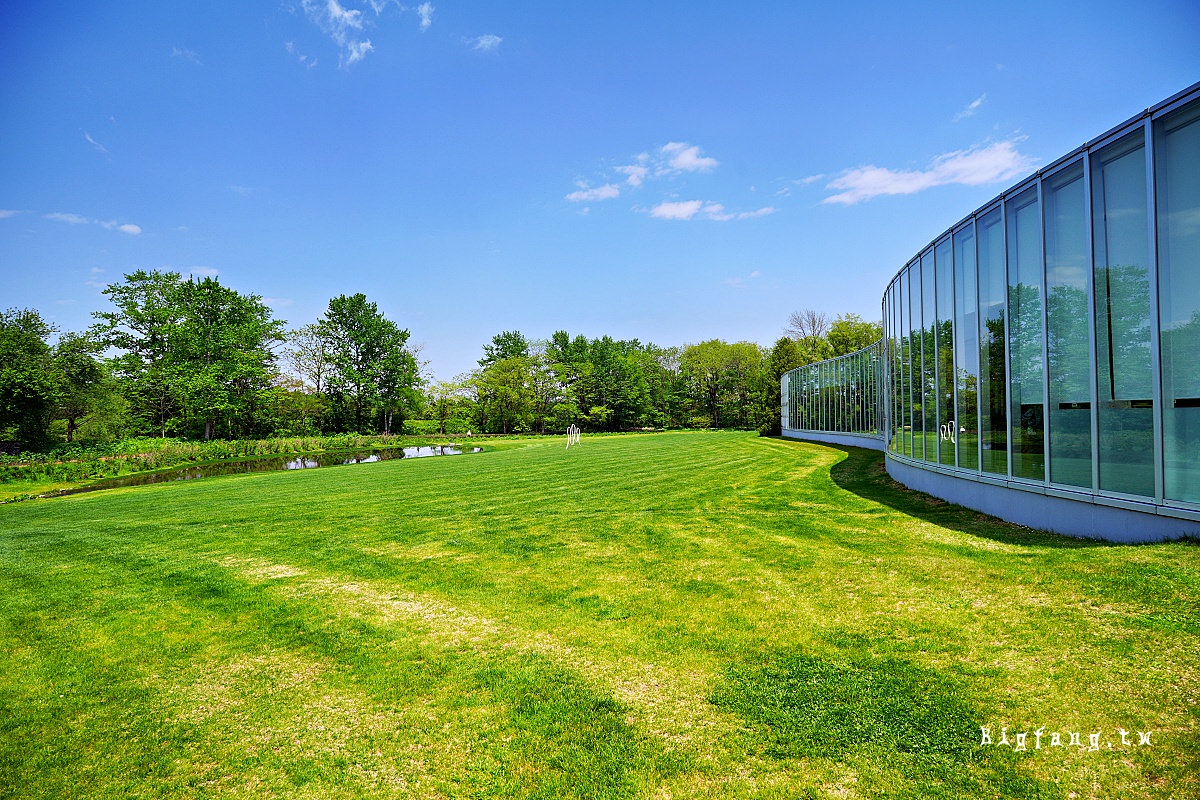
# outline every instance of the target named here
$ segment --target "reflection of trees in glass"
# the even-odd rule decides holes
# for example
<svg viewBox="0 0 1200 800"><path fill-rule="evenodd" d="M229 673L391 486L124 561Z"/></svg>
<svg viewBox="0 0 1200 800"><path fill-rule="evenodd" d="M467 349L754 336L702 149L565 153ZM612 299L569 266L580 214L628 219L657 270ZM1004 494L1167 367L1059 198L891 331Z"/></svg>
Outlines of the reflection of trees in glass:
<svg viewBox="0 0 1200 800"><path fill-rule="evenodd" d="M1100 469L1100 488L1139 495L1152 495L1154 491L1153 458L1154 454L1150 336L1150 305L1148 271L1136 265L1116 265L1095 269L1096 313L1097 379L1100 406L1098 410Z"/></svg>
<svg viewBox="0 0 1200 800"><path fill-rule="evenodd" d="M957 427L954 399L954 374L953 322L945 319L937 324L937 371L939 410L940 418L938 427L953 423ZM952 465L955 463L954 442L949 438L939 438L939 463Z"/></svg>
<svg viewBox="0 0 1200 800"><path fill-rule="evenodd" d="M1187 322L1162 331L1162 347L1164 366L1165 402L1169 410L1175 399L1200 399L1200 309L1196 309Z"/></svg>
<svg viewBox="0 0 1200 800"><path fill-rule="evenodd" d="M1001 474L1007 473L1007 412L1005 390L1005 337L1003 311L999 309L997 314L985 318L981 347L980 406L979 410L981 426L980 438L982 449L983 471Z"/></svg>
<svg viewBox="0 0 1200 800"><path fill-rule="evenodd" d="M1200 310L1196 310L1187 323L1177 325L1161 333L1164 365L1164 403L1165 493L1168 498L1192 502L1200 502L1200 468L1197 464L1197 455L1200 451Z"/></svg>
<svg viewBox="0 0 1200 800"><path fill-rule="evenodd" d="M1150 357L1150 303L1148 273L1146 269L1135 265L1117 265L1096 270L1096 301L1098 374L1101 397L1118 401L1150 398L1152 379Z"/></svg>
<svg viewBox="0 0 1200 800"><path fill-rule="evenodd" d="M1089 353L1088 302L1086 290L1074 286L1060 285L1050 289L1047 300L1047 339L1050 400L1050 443L1051 481L1080 486L1091 486L1091 366Z"/></svg>
<svg viewBox="0 0 1200 800"><path fill-rule="evenodd" d="M1009 309L1010 383L1013 423L1010 447L1013 453L1013 476L1039 479L1044 477L1043 377L1042 338L1042 312L1040 287L1019 283L1009 288Z"/></svg>

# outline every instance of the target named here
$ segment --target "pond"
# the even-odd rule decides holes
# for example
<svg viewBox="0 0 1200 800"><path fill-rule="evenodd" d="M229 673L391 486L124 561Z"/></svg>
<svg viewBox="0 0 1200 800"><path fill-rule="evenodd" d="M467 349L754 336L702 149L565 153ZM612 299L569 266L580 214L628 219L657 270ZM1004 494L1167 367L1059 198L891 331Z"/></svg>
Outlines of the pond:
<svg viewBox="0 0 1200 800"><path fill-rule="evenodd" d="M117 488L235 474L308 469L367 463L406 458L459 455L464 453L464 449L456 444L395 448L364 451L327 452L297 455L269 456L198 464L102 479L88 485L49 493L46 498ZM478 453L482 448L474 447L465 452Z"/></svg>

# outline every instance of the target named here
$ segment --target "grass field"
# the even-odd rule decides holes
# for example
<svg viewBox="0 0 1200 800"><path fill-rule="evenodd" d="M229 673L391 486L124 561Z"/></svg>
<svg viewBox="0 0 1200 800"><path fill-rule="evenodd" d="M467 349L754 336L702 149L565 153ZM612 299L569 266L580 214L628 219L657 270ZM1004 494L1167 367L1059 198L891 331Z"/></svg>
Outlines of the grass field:
<svg viewBox="0 0 1200 800"><path fill-rule="evenodd" d="M695 797L1194 798L1200 796L1200 545L1113 546L1034 533L908 492L887 480L880 455L734 433L680 433L588 438L567 452L561 439L497 442L493 452L300 472L245 475L0 506L0 797Z"/></svg>

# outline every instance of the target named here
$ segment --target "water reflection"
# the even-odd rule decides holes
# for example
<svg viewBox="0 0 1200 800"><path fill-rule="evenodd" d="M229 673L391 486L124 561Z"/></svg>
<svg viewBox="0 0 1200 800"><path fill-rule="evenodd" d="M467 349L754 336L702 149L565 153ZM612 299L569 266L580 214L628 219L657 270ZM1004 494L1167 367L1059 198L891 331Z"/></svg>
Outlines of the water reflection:
<svg viewBox="0 0 1200 800"><path fill-rule="evenodd" d="M395 448L367 451L317 453L300 456L271 456L209 463L104 479L86 486L64 490L46 495L52 497L116 488L195 479L224 475L289 470L298 470L376 462L405 458L459 455L465 450L456 444L445 445ZM467 452L480 453L482 448L474 447Z"/></svg>

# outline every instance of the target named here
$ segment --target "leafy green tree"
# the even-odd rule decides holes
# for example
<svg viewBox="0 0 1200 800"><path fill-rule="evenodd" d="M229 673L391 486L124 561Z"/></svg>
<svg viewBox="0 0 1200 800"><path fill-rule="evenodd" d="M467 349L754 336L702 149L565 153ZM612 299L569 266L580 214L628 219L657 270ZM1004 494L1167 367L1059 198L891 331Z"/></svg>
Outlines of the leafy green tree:
<svg viewBox="0 0 1200 800"><path fill-rule="evenodd" d="M410 333L382 315L375 303L368 301L363 293L350 296L342 295L330 300L328 308L319 324L330 368L326 381L330 394L345 401L352 412L354 430L364 431L369 418L379 419L378 429L389 434L418 403L418 364L406 346Z"/></svg>
<svg viewBox="0 0 1200 800"><path fill-rule="evenodd" d="M213 438L222 422L230 435L245 435L256 428L258 415L267 407L274 362L273 345L281 339L282 322L272 319L270 311L257 295L243 295L211 278L183 280L179 272L137 271L103 290L116 310L94 314L100 321L90 334L97 342L123 351L114 363L138 416L165 436L171 430Z"/></svg>
<svg viewBox="0 0 1200 800"><path fill-rule="evenodd" d="M99 321L88 334L104 346L118 349L122 352L113 362L115 372L123 382L123 389L134 415L148 428L155 427L164 438L169 424L178 417L178 388L174 382L179 374L170 361L171 331L182 316L182 310L175 300L182 281L180 273L139 270L124 276L124 282L111 284L103 291L114 307L114 311L92 313Z"/></svg>
<svg viewBox="0 0 1200 800"><path fill-rule="evenodd" d="M761 390L763 375L763 352L757 344L743 342L730 344L720 340L708 340L684 349L681 360L682 370L687 377L696 406L703 410L712 426L748 427L754 419L753 399Z"/></svg>
<svg viewBox="0 0 1200 800"><path fill-rule="evenodd" d="M880 340L883 334L881 324L864 321L859 315L852 313L837 316L829 329L826 338L831 348L834 357L848 354L864 348Z"/></svg>
<svg viewBox="0 0 1200 800"><path fill-rule="evenodd" d="M60 378L48 340L55 328L45 322L36 310L11 308L0 312L0 436L12 436L22 449L32 450L47 444L49 420L61 396Z"/></svg>
<svg viewBox="0 0 1200 800"><path fill-rule="evenodd" d="M55 417L66 421L66 442L73 442L77 431L83 420L104 406L107 394L115 390L105 365L97 359L99 352L99 345L85 335L70 333L62 335L54 349L54 360L60 382L60 394L55 413Z"/></svg>
<svg viewBox="0 0 1200 800"><path fill-rule="evenodd" d="M790 337L784 336L777 340L767 357L764 379L764 389L758 424L759 431L765 435L779 435L781 431L781 414L782 403L781 380L783 375L790 370L813 362L806 361L806 355L795 340Z"/></svg>
<svg viewBox="0 0 1200 800"><path fill-rule="evenodd" d="M472 415L472 404L468 396L468 387L465 385L468 379L457 378L451 381L441 381L431 384L426 391L425 399L429 417L438 422L438 433L445 434L454 423L465 423Z"/></svg>
<svg viewBox="0 0 1200 800"><path fill-rule="evenodd" d="M494 336L490 344L484 344L484 355L478 362L480 367L486 367L498 361L515 358L529 358L531 344L527 338L518 331L505 331Z"/></svg>
<svg viewBox="0 0 1200 800"><path fill-rule="evenodd" d="M270 311L257 295L243 295L211 278L181 282L172 297L181 314L171 328L169 362L178 396L178 402L185 416L203 424L203 439L214 439L218 423L223 421L231 433L244 436L253 428L255 412L266 405L275 358L271 346L283 340L282 321L272 320Z"/></svg>

